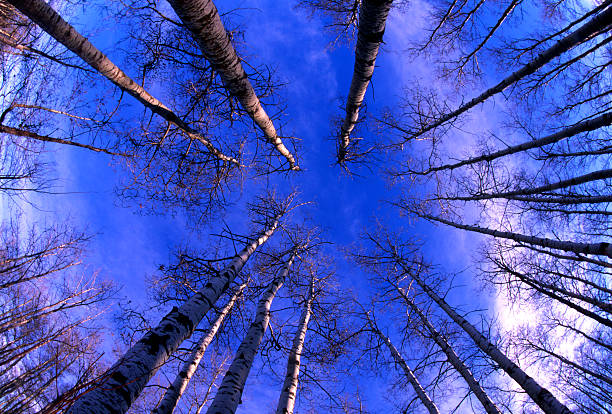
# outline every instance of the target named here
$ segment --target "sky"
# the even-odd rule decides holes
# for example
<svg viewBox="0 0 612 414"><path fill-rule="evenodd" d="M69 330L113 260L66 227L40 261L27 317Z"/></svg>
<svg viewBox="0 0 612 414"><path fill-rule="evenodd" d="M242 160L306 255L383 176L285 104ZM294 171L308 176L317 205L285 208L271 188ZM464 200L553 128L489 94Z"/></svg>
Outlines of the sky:
<svg viewBox="0 0 612 414"><path fill-rule="evenodd" d="M310 18L305 10L295 8L295 2L264 0L234 0L216 3L222 13L235 9L230 18L244 30L244 51L248 54L250 63L269 65L285 85L277 93L287 109L282 117L283 133L299 137L301 149L297 152L303 172L270 178L270 184L282 191L299 189L301 201L314 201L304 214L323 229L325 239L333 244L328 250L335 256L339 285L349 287L365 298L371 293L367 275L340 252L340 248L351 246L368 226L379 220L410 238L423 241L426 258L452 272L468 269L458 277L459 288L449 297L449 301L496 312L497 298L477 295L478 282L473 279L475 253L482 239L463 232L419 222L411 224L386 202L398 197L400 189L391 185L381 172L387 160L374 165L373 171L359 170L351 177L335 164L332 119L340 117L352 74L354 58L352 41L331 45L333 37L325 27L326 22L317 17ZM114 193L122 170L112 164L107 156L76 149L59 148L48 154L55 164L61 190L67 194L40 197L33 202L34 206L22 205L29 221L41 223L60 219L68 221L96 236L88 248L87 265L99 271L101 276L115 281L122 289L119 295L123 300L146 301L146 276L153 274L160 264L166 263L176 247L187 244L196 245L207 242L204 233L217 233L223 223L215 221L196 231L189 229L187 218L182 215L143 215L131 208L122 206ZM415 0L401 10L394 8L388 20L384 43L367 97L368 113L375 115L399 104L404 88L414 82L433 83L434 76L426 62L407 53L410 42L425 29L426 1ZM97 12L80 8L65 11L70 15L70 22L92 34L90 40L120 65L123 51L113 46L121 37L104 18L100 21ZM224 218L235 232L246 233L248 224L244 216L244 205L265 183L246 180L236 203ZM242 412L269 413L269 407L261 408L261 401L276 399L277 392L260 385L261 378L248 381ZM388 404L383 397L389 384L380 379L366 379L362 385L371 408L381 408ZM471 114L472 130L485 130L496 121L496 112L487 110L487 105ZM467 148L474 143L467 139L454 144ZM386 139L366 133L365 140Z"/></svg>

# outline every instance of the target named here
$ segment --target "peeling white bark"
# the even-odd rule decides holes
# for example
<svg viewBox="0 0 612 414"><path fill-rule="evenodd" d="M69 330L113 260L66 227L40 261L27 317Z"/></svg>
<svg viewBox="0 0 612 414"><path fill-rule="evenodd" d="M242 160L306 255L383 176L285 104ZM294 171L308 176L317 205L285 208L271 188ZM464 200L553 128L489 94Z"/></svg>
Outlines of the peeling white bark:
<svg viewBox="0 0 612 414"><path fill-rule="evenodd" d="M397 290L412 310L417 314L423 325L430 333L434 341L446 356L449 362L464 379L468 385L469 389L481 403L488 414L501 414L501 411L497 408L495 404L489 397L475 378L470 370L459 357L451 346L447 341L435 328L426 317L401 288L397 288Z"/></svg>
<svg viewBox="0 0 612 414"><path fill-rule="evenodd" d="M350 135L355 128L367 89L373 74L380 45L383 40L387 17L393 0L363 0L360 7L357 43L355 53L355 60L354 69L346 105L346 114L340 131L338 147L338 162L343 162L347 154L347 150L350 143Z"/></svg>
<svg viewBox="0 0 612 414"><path fill-rule="evenodd" d="M207 414L234 414L240 403L243 390L255 357L269 323L271 304L276 294L284 282L294 258L293 255L286 264L280 275L273 279L264 293L258 304L255 318L237 351L231 365L225 375L223 380L213 401L207 411Z"/></svg>
<svg viewBox="0 0 612 414"><path fill-rule="evenodd" d="M592 131L612 124L612 111L595 118L575 124L571 127L562 130L542 138L533 140L490 153L474 157L455 163L432 167L424 171L414 173L420 175L426 175L436 171L451 170L464 166L474 164L481 162L489 162L505 156L552 144L581 133Z"/></svg>
<svg viewBox="0 0 612 414"><path fill-rule="evenodd" d="M272 144L280 154L286 158L292 170L300 170L295 158L285 146L277 133L272 121L264 109L251 84L225 29L215 6L211 0L169 0L169 2L186 27L190 30L213 69L219 74L225 86L231 94L237 98L245 110L264 134L268 142Z"/></svg>
<svg viewBox="0 0 612 414"><path fill-rule="evenodd" d="M107 57L73 27L69 24L43 0L9 0L9 2L39 26L52 37L78 56L105 77L122 90L130 94L146 107L183 131L191 138L200 142L215 156L221 160L234 164L240 165L236 159L227 156L213 146L211 142L192 128L172 111L129 77Z"/></svg>
<svg viewBox="0 0 612 414"><path fill-rule="evenodd" d="M174 307L162 320L157 327L150 331L139 341L116 363L106 373L101 381L93 388L78 399L68 412L74 414L125 413L154 374L175 351L184 340L190 337L197 325L235 278L254 251L272 235L278 226L278 220L259 237L237 254L226 268L213 278L198 292L186 301L180 308Z"/></svg>
<svg viewBox="0 0 612 414"><path fill-rule="evenodd" d="M595 243L581 243L556 240L532 236L528 236L516 233L494 230L486 228L461 224L430 215L422 214L418 215L429 220L436 221L456 228L488 235L495 237L509 239L520 243L524 243L542 247L582 254L605 256L612 258L612 244L607 242Z"/></svg>
<svg viewBox="0 0 612 414"><path fill-rule="evenodd" d="M381 339L387 346L397 365L401 367L408 381L415 391L418 397L430 414L439 414L437 407L427 394L410 368L407 363L388 337L381 332L375 325L368 316L368 320L370 327Z"/></svg>
<svg viewBox="0 0 612 414"><path fill-rule="evenodd" d="M550 391L540 385L505 355L478 330L464 318L460 315L420 278L411 272L410 275L430 298L443 309L452 320L456 323L471 337L478 347L504 370L531 398L545 413L556 414L571 414L571 411L554 397Z"/></svg>
<svg viewBox="0 0 612 414"><path fill-rule="evenodd" d="M441 116L433 123L422 128L410 138L415 138L433 129L442 125L495 95L501 92L518 81L532 74L547 63L576 46L593 37L609 29L610 24L612 20L612 7L608 6L603 11L596 15L575 31L560 40L552 46L541 53L533 60L497 84L453 111Z"/></svg>
<svg viewBox="0 0 612 414"><path fill-rule="evenodd" d="M298 384L298 379L301 365L301 355L304 344L306 334L308 329L308 325L312 312L311 308L314 297L314 285L315 279L312 278L308 295L305 302L303 310L301 314L297 332L296 332L290 352L287 364L285 379L282 388L277 407L276 414L293 414Z"/></svg>
<svg viewBox="0 0 612 414"><path fill-rule="evenodd" d="M193 349L189 358L183 365L173 382L166 391L162 400L156 409L153 410L153 414L172 414L174 411L190 380L196 371L207 348L212 341L225 318L228 315L237 299L241 294L247 284L243 283L236 291L229 301L219 313L213 323L207 331L201 335L200 339Z"/></svg>

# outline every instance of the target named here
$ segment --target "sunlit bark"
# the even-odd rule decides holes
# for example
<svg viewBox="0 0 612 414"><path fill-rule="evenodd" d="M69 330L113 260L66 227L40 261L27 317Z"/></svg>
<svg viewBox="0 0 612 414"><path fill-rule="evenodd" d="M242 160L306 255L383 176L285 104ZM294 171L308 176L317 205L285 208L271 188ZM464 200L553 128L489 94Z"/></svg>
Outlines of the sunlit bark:
<svg viewBox="0 0 612 414"><path fill-rule="evenodd" d="M237 254L226 268L213 278L198 292L178 308L174 307L162 320L157 327L150 331L139 341L112 367L108 370L103 381L80 398L71 409L70 413L125 413L153 375L174 352L184 340L188 338L202 319L235 278L254 251L274 233L278 225L278 218L267 230Z"/></svg>
<svg viewBox="0 0 612 414"><path fill-rule="evenodd" d="M293 254L286 264L280 275L273 279L262 296L258 304L255 318L237 351L231 365L225 375L221 385L211 405L208 409L207 414L234 414L240 403L243 390L255 357L269 323L270 315L270 308L273 300L276 294L284 282L286 278L294 258Z"/></svg>

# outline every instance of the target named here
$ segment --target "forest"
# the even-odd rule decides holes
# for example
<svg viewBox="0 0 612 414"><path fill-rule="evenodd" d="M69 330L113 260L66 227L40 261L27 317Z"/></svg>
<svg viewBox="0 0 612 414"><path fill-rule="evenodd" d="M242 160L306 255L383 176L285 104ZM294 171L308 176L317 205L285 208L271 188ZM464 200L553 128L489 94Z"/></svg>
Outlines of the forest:
<svg viewBox="0 0 612 414"><path fill-rule="evenodd" d="M612 0L89 0L0 0L0 413L306 414L427 413L612 413Z"/></svg>

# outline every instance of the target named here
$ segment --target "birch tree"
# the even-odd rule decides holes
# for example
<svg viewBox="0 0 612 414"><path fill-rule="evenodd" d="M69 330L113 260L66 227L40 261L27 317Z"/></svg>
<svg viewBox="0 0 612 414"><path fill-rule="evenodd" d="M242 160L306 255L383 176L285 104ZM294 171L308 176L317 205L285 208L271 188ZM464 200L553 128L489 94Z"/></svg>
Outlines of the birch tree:
<svg viewBox="0 0 612 414"><path fill-rule="evenodd" d="M315 293L315 278L312 276L309 289L299 321L298 325L298 329L294 336L292 347L290 351L287 363L286 371L281 393L278 402L276 412L278 414L292 414L294 411L295 401L297 392L299 375L301 364L301 356L308 327L312 312L312 303Z"/></svg>
<svg viewBox="0 0 612 414"><path fill-rule="evenodd" d="M241 396L259 346L268 327L270 316L270 308L273 300L286 278L295 257L293 252L280 273L273 279L264 292L258 304L255 317L244 339L236 352L234 359L228 369L211 405L206 413L234 413L241 402Z"/></svg>
<svg viewBox="0 0 612 414"><path fill-rule="evenodd" d="M351 141L350 136L356 125L369 83L372 78L380 45L383 40L387 17L391 7L392 1L377 1L363 0L360 7L357 41L355 52L355 62L353 75L346 104L346 114L342 124L338 140L337 158L340 164L350 160L356 154L350 154L349 147Z"/></svg>
<svg viewBox="0 0 612 414"><path fill-rule="evenodd" d="M367 321L369 327L388 348L396 364L400 367L408 381L414 390L422 404L423 404L430 414L439 414L438 408L428 395L411 369L398 350L391 341L378 327L368 313L365 314Z"/></svg>
<svg viewBox="0 0 612 414"><path fill-rule="evenodd" d="M70 412L126 412L132 403L138 396L149 380L167 359L174 353L181 343L191 335L197 325L232 282L256 249L268 240L277 229L281 218L290 208L291 198L278 202L269 197L260 200L264 205L253 205L252 210L263 215L264 230L232 258L231 262L200 290L179 307L174 307L162 320L158 325L147 333L133 346L108 370L103 379L71 407Z"/></svg>
<svg viewBox="0 0 612 414"><path fill-rule="evenodd" d="M266 141L273 145L278 152L286 159L291 170L300 170L295 158L283 143L274 126L273 122L264 109L252 86L219 16L217 9L211 0L171 0L170 4L199 44L204 54L214 69L218 73L229 92L239 100L242 106L264 134Z"/></svg>
<svg viewBox="0 0 612 414"><path fill-rule="evenodd" d="M225 306L221 309L212 325L203 333L193 349L188 359L181 368L175 379L166 391L162 400L158 407L152 413L170 413L174 412L178 402L186 388L191 378L197 369L204 354L208 346L212 341L225 318L233 308L234 304L246 286L244 282L236 291Z"/></svg>

